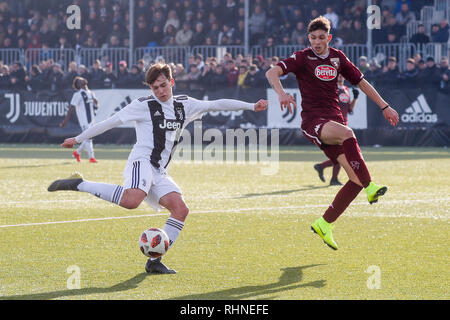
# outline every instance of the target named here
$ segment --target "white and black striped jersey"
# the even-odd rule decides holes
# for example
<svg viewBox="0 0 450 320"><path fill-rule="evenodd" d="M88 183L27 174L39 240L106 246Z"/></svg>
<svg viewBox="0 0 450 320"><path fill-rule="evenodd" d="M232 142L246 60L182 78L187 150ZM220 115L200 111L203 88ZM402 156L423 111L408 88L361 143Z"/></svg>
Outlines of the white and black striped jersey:
<svg viewBox="0 0 450 320"><path fill-rule="evenodd" d="M198 100L194 98L184 95L172 97L165 102L162 102L152 95L134 100L113 116L119 118L122 123L133 121L135 122L136 137L136 142L129 156L129 160L137 159L143 157L148 158L153 166L164 171L168 168L172 153L177 144L182 131L189 123L202 117L203 113L211 111L233 110L254 110L254 104L228 99L222 99L211 101Z"/></svg>
<svg viewBox="0 0 450 320"><path fill-rule="evenodd" d="M70 104L74 106L75 108L78 121L81 127L87 127L93 121L95 114L94 101L95 95L89 90L80 89L73 94Z"/></svg>

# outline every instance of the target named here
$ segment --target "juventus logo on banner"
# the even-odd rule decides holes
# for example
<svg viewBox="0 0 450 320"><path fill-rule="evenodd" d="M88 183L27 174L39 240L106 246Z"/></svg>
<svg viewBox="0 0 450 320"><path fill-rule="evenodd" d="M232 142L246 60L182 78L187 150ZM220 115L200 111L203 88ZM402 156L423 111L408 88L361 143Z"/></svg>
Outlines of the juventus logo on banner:
<svg viewBox="0 0 450 320"><path fill-rule="evenodd" d="M10 123L12 123L16 122L20 115L20 96L19 94L7 93L4 97L10 100L10 110L6 116Z"/></svg>

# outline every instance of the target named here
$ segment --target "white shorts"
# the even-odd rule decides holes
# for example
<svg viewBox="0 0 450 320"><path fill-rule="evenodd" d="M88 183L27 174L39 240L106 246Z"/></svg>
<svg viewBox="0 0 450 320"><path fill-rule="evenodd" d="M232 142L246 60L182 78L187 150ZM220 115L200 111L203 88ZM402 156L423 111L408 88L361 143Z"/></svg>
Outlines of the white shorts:
<svg viewBox="0 0 450 320"><path fill-rule="evenodd" d="M148 159L140 158L131 161L131 160L128 161L123 174L124 176L124 190L132 188L138 188L145 192L147 195L144 200L154 209L158 211L162 208L159 204L160 198L171 192L175 192L182 194L181 190L178 186L168 174L160 172L157 168L153 167Z"/></svg>

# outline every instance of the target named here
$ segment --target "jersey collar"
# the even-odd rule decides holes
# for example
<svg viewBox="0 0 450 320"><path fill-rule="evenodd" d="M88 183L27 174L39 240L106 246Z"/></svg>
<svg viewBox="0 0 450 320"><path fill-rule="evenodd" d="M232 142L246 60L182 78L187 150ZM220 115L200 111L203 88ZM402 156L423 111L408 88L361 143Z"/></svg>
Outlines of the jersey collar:
<svg viewBox="0 0 450 320"><path fill-rule="evenodd" d="M327 53L323 55L318 55L311 46L310 48L311 50L318 58L323 59L324 59L328 58L330 51L330 50L328 47L327 52Z"/></svg>
<svg viewBox="0 0 450 320"><path fill-rule="evenodd" d="M156 96L154 96L155 100L162 105L173 105L173 94L167 101L163 102L159 100Z"/></svg>

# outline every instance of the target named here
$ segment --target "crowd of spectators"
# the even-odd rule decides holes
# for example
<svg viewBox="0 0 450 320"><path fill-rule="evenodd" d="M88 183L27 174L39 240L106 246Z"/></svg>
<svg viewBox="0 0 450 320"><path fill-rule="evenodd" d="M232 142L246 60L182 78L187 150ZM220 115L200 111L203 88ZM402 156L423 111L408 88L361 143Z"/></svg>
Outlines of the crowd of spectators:
<svg viewBox="0 0 450 320"><path fill-rule="evenodd" d="M145 88L145 72L149 65L142 59L128 69L127 61L119 61L117 73L113 72L113 66L109 62L103 68L99 60L95 60L90 69L73 61L69 64L68 70L64 73L59 64L50 59L41 61L40 65L32 65L29 76L24 66L18 61L9 67L0 63L0 90L59 90L71 88L73 80L76 76L81 76L87 79L91 89L122 88ZM204 57L200 54L189 56L189 67L185 68L182 64L168 63L171 68L176 85L176 89L185 90L212 90L216 88L259 88L269 86L264 75L267 70L278 63L280 58L276 56L266 57L259 55L254 57L250 55L244 56L240 54L234 57L229 53L225 53L220 60L215 57ZM356 63L357 67L364 73L366 79L377 87L386 86L390 88L433 88L445 93L450 93L450 87L449 83L450 73L448 57L443 57L436 63L433 57L422 58L419 52L412 57L406 60L406 68L403 72L399 70L397 58L393 56L387 57L383 67L374 57L369 62L366 56L361 56ZM291 74L281 77L282 84L287 87L296 87L296 78ZM152 63L165 62L163 58Z"/></svg>
<svg viewBox="0 0 450 320"><path fill-rule="evenodd" d="M375 86L385 86L391 88L420 88L424 89L429 88L437 89L442 92L446 93L450 93L450 81L449 83L450 74L449 61L447 57L442 57L437 63L432 56L423 58L420 53L416 53L413 57L407 58L406 63L406 67L404 71L399 70L397 57L392 56L388 57L386 65L382 66L374 59L369 62L366 56L359 57L357 66L364 74L366 79Z"/></svg>
<svg viewBox="0 0 450 320"><path fill-rule="evenodd" d="M129 0L49 0L41 1L19 0L0 1L0 42L3 48L110 48L125 47L129 45ZM244 40L244 0L135 0L135 38L135 47L162 46L229 45L242 45ZM255 0L250 2L249 28L251 45L261 45L264 49L279 44L307 45L306 28L308 21L320 15L327 17L332 23L333 45L355 43L366 44L365 0L343 0L338 2L318 0L292 1L288 0ZM0 61L0 89L55 90L70 88L74 77L80 75L88 79L90 88L144 88L144 75L149 63L159 62L139 60L135 65L128 66L128 60L124 60L115 65L110 62L93 59L79 63L72 61L66 68L50 57L44 57L36 64L24 65L20 62L4 66ZM248 88L266 86L264 72L281 58L267 54L254 56L232 55L227 53L220 60L216 57L191 56L187 65L170 63L178 87L194 89L217 87L231 87ZM448 60L444 58L436 64L432 57L419 58L415 56L407 61L405 71L399 72L397 57L388 57L381 67L376 60L368 62L364 56L357 63L368 79L376 85L407 86L434 86L448 92ZM431 0L418 1L398 0L374 0L381 8L381 29L374 29L373 43L390 43L397 42L406 35L406 24L417 19L422 6L433 4ZM409 39L411 43L446 42L449 37L449 25L444 19L440 24L433 25L429 35L425 34L425 25L418 26L418 32ZM81 30L66 28L67 6L73 4L81 6ZM289 75L282 80L288 85L296 86L296 79Z"/></svg>
<svg viewBox="0 0 450 320"><path fill-rule="evenodd" d="M19 0L0 0L0 43L3 48L40 48L44 46L52 48L70 48L127 47L129 43L129 21L130 17L128 0L45 0L41 1ZM178 45L183 46L208 45L242 45L244 41L245 17L244 0L135 0L134 19L134 47ZM335 41L345 44L357 43L362 44L366 43L366 0L344 0L340 1L310 0L301 1L287 0L250 0L249 17L249 25L250 45L264 45L269 37L273 38L275 45L288 43L302 45L307 45L306 26L310 20L320 15L327 17L332 23L332 31ZM381 29L374 29L373 43L399 42L402 37L406 35L406 26L408 22L417 20L424 5L433 4L432 0L417 1L403 0L373 0L381 9ZM413 37L412 41L425 42L447 42L449 37L449 25L444 19L440 24L434 25L430 34L426 35L423 30ZM69 15L66 11L70 4L78 5L81 10L81 28L71 30L65 25Z"/></svg>

